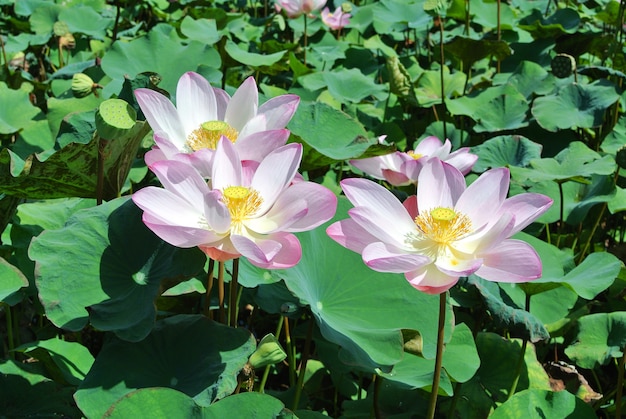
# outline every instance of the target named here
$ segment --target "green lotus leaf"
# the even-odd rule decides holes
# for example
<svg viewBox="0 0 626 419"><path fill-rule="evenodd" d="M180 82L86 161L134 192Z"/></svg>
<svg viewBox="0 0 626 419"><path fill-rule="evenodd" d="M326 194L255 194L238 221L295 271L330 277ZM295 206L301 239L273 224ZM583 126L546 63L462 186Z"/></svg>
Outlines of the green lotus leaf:
<svg viewBox="0 0 626 419"><path fill-rule="evenodd" d="M576 341L565 349L565 354L578 364L577 365L584 368L592 369L602 365L606 365L613 358L621 358L626 344L626 312L619 312L590 314L579 319L579 329Z"/></svg>
<svg viewBox="0 0 626 419"><path fill-rule="evenodd" d="M472 170L479 173L491 168L514 166L524 167L533 159L540 158L541 154L542 146L524 137L515 135L508 135L494 137L486 141L480 145L472 148L472 152L478 155L479 158Z"/></svg>
<svg viewBox="0 0 626 419"><path fill-rule="evenodd" d="M76 331L82 329L89 320L96 329L113 331L120 337L133 341L141 340L149 333L155 321L156 313L154 301L159 293L162 280L193 276L203 268L205 257L196 249L179 249L165 243L156 237L141 221L141 211L127 198L120 198L99 206L76 212L62 229L45 231L32 241L28 254L36 263L36 279L40 297L48 318L58 327Z"/></svg>
<svg viewBox="0 0 626 419"><path fill-rule="evenodd" d="M165 387L177 390L192 398L200 406L207 406L231 394L237 386L237 376L256 346L253 336L246 329L235 329L215 322L201 315L178 315L158 321L153 331L142 341L133 343L114 338L105 344L91 369L75 394L75 400L87 417L101 417L115 403L113 410L132 402L117 401L124 397L134 398L130 393L138 389L154 387ZM185 401L182 408L191 406ZM181 397L175 397L180 403ZM121 410L128 413L133 410Z"/></svg>
<svg viewBox="0 0 626 419"><path fill-rule="evenodd" d="M175 29L168 25L158 25L149 32L147 37L138 38L130 42L115 42L102 59L102 70L113 79L103 90L103 95L108 96L119 93L126 76L133 78L138 74L146 72L157 72L162 78L159 87L174 95L178 80L184 73L191 70L200 72L201 68L211 71L211 81L219 81L217 70L221 64L220 56L215 49L203 42L193 40L184 43L176 35ZM208 71L201 71L206 76Z"/></svg>
<svg viewBox="0 0 626 419"><path fill-rule="evenodd" d="M557 9L554 14L545 18L540 10L535 8L530 15L525 17L518 22L518 27L529 32L535 39L542 38L554 38L567 33L574 33L579 27L581 19L577 11L572 8L567 8Z"/></svg>
<svg viewBox="0 0 626 419"><path fill-rule="evenodd" d="M30 356L38 360L40 364L45 366L46 372L58 382L65 382L71 385L79 385L85 377L93 364L94 358L87 348L77 342L73 342L65 341L55 337L47 340L38 341L23 345L17 348L18 351L27 353Z"/></svg>
<svg viewBox="0 0 626 419"><path fill-rule="evenodd" d="M584 419L595 417L595 413L592 407L568 391L560 391L556 392L537 389L530 389L517 393L504 403L497 408L490 418L495 419L523 419L531 417L543 417L547 418L566 417L569 419Z"/></svg>
<svg viewBox="0 0 626 419"><path fill-rule="evenodd" d="M8 297L22 288L29 285L28 279L24 275L19 269L0 257L0 302L2 302Z"/></svg>
<svg viewBox="0 0 626 419"><path fill-rule="evenodd" d="M555 132L561 129L590 128L601 125L607 108L616 102L619 98L615 85L605 80L600 80L588 85L578 84L569 84L559 90L554 94L536 98L531 110L539 125L549 131ZM563 115L567 115L566 119Z"/></svg>
<svg viewBox="0 0 626 419"><path fill-rule="evenodd" d="M29 124L32 119L41 114L41 111L30 103L28 92L21 90L14 90L9 88L4 82L0 82L0 101L6 104L10 102L11 106L4 106L0 107L0 134L14 134L24 129Z"/></svg>

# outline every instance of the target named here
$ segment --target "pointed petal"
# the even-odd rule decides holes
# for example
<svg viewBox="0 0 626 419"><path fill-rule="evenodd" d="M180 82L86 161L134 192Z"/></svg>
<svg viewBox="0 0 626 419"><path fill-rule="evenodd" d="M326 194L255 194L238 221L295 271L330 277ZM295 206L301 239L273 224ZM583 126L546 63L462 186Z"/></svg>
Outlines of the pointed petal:
<svg viewBox="0 0 626 419"><path fill-rule="evenodd" d="M288 231L288 228L306 215L308 210L306 200L296 198L288 201L284 201L279 204L275 204L266 214L260 217L251 219L245 221L245 226L256 233L263 234L269 234L281 231Z"/></svg>
<svg viewBox="0 0 626 419"><path fill-rule="evenodd" d="M278 130L263 131L250 134L244 137L239 137L235 144L241 160L253 160L259 162L265 158L269 153L286 144L290 134L289 130L283 129Z"/></svg>
<svg viewBox="0 0 626 419"><path fill-rule="evenodd" d="M337 198L335 194L325 187L316 183L305 181L291 184L279 197L273 207L268 214L272 213L290 202L298 200L304 201L307 209L306 213L296 221L281 231L298 232L310 230L324 223L332 218L335 214L337 206Z"/></svg>
<svg viewBox="0 0 626 419"><path fill-rule="evenodd" d="M325 230L329 237L344 247L358 253L362 253L364 248L371 243L379 241L377 238L372 235L351 219L345 219L332 224Z"/></svg>
<svg viewBox="0 0 626 419"><path fill-rule="evenodd" d="M292 267L300 261L302 253L300 244L298 240L293 234L285 233L278 233L262 238L254 238L254 240L243 236L232 235L231 240L236 249L254 265L266 269L284 269Z"/></svg>
<svg viewBox="0 0 626 419"><path fill-rule="evenodd" d="M527 226L549 209L553 202L553 200L546 196L541 194L527 193L523 193L512 197L505 200L500 209L501 212L508 212L514 214L515 220L515 226L511 234L514 234L520 231Z"/></svg>
<svg viewBox="0 0 626 419"><path fill-rule="evenodd" d="M490 169L484 173L467 188L456 204L455 209L469 217L473 224L474 228L478 228L485 224L493 221L494 212L500 208L506 197L509 187L509 170L505 168Z"/></svg>
<svg viewBox="0 0 626 419"><path fill-rule="evenodd" d="M170 160L162 160L149 167L157 176L165 189L179 197L198 209L203 208L205 196L209 191L207 184L193 167L180 161Z"/></svg>
<svg viewBox="0 0 626 419"><path fill-rule="evenodd" d="M442 160L448 154L451 147L451 144L447 140L447 153L446 148L440 139L435 136L429 136L420 141L418 145L415 148L414 152L421 155L431 157L438 157Z"/></svg>
<svg viewBox="0 0 626 419"><path fill-rule="evenodd" d="M155 133L162 132L167 133L171 142L180 150L184 150L186 139L186 133L177 111L175 107L167 97L153 90L144 88L139 88L134 91L136 99L150 126Z"/></svg>
<svg viewBox="0 0 626 419"><path fill-rule="evenodd" d="M446 163L450 164L458 169L462 174L466 175L470 171L477 160L478 159L478 155L470 153L468 148L462 148L450 154L445 160Z"/></svg>
<svg viewBox="0 0 626 419"><path fill-rule="evenodd" d="M465 189L465 180L462 174L455 168L447 164L436 158L430 158L424 164L421 170L418 178L417 197L421 211L427 211L438 207L453 208L458 198Z"/></svg>
<svg viewBox="0 0 626 419"><path fill-rule="evenodd" d="M209 228L217 233L217 234L224 235L230 231L231 227L231 217L229 209L221 201L222 193L218 190L213 190L206 196L205 203L205 215Z"/></svg>
<svg viewBox="0 0 626 419"><path fill-rule="evenodd" d="M260 164L252 180L251 187L257 191L263 199L263 203L259 209L259 214L264 214L274 203L280 194L289 184L293 179L297 171L302 155L302 144L292 143L277 149L268 155Z"/></svg>
<svg viewBox="0 0 626 419"><path fill-rule="evenodd" d="M229 102L224 119L229 125L238 131L242 130L248 121L257 115L258 99L258 91L256 83L253 77L248 77L239 87Z"/></svg>
<svg viewBox="0 0 626 419"><path fill-rule="evenodd" d="M186 72L178 81L176 97L177 107L179 116L182 122L186 133L190 133L194 130L199 128L204 122L217 120L217 106L214 92L208 81L199 74L192 72Z"/></svg>
<svg viewBox="0 0 626 419"><path fill-rule="evenodd" d="M300 97L293 94L285 94L270 99L260 106L257 113L264 115L266 119L267 130L283 129L287 125L296 111L300 101Z"/></svg>
<svg viewBox="0 0 626 419"><path fill-rule="evenodd" d="M372 269L381 272L404 273L418 269L431 262L429 258L423 255L406 253L399 249L387 244L379 242L375 242L365 247L362 254L363 261Z"/></svg>
<svg viewBox="0 0 626 419"><path fill-rule="evenodd" d="M217 113L216 120L221 121L225 121L226 112L229 103L231 99L230 95L225 91L219 88L213 88L213 93L214 91L216 101L217 109Z"/></svg>
<svg viewBox="0 0 626 419"><path fill-rule="evenodd" d="M217 189L222 190L230 186L242 186L242 167L240 159L234 146L230 141L222 137L218 142L217 148L213 160L212 174L211 178L212 184L212 189Z"/></svg>
<svg viewBox="0 0 626 419"><path fill-rule="evenodd" d="M504 240L495 248L486 253L480 255L483 259L483 265L475 274L491 281L506 282L526 282L540 277L542 272L541 260L533 247L526 243L518 240Z"/></svg>
<svg viewBox="0 0 626 419"><path fill-rule="evenodd" d="M401 222L398 218L388 217L382 217L371 208L361 206L350 209L348 212L351 218L363 228L382 242L404 250L408 252L414 250L413 246L407 243L406 239L408 234L416 232L415 224L410 221Z"/></svg>
<svg viewBox="0 0 626 419"><path fill-rule="evenodd" d="M453 243L453 247L459 251L468 254L475 254L486 251L498 245L504 240L511 236L515 221L514 216L508 213L504 213L490 225L485 225L470 235Z"/></svg>
<svg viewBox="0 0 626 419"><path fill-rule="evenodd" d="M145 224L158 236L165 241L175 246L188 248L197 246L215 239L215 235L204 227L202 223L204 216L199 210L169 191L155 187L146 187L135 193L132 198L136 205L144 211L143 218Z"/></svg>
<svg viewBox="0 0 626 419"><path fill-rule="evenodd" d="M407 198L403 203L403 205L413 220L417 217L418 213L418 206L417 199L416 195L412 195Z"/></svg>

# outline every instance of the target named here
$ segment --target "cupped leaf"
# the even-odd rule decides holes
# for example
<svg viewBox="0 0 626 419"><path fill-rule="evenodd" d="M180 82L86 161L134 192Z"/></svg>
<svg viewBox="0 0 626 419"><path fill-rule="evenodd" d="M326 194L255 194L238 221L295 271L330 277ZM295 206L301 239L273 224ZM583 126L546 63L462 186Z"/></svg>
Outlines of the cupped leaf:
<svg viewBox="0 0 626 419"><path fill-rule="evenodd" d="M158 322L152 332L141 342L132 343L113 338L104 345L93 366L75 394L76 402L87 417L101 417L113 403L137 389L153 387L167 387L180 391L193 399L199 406L206 406L232 393L237 385L237 374L245 364L256 346L254 339L248 330L230 328L199 315L177 315Z"/></svg>
<svg viewBox="0 0 626 419"><path fill-rule="evenodd" d="M161 280L193 276L202 269L205 261L203 254L196 249L179 249L163 242L144 226L141 220L141 211L128 198L121 198L99 206L77 212L68 221L65 227L57 230L47 230L32 241L28 254L36 263L36 278L41 300L48 318L59 327L76 331L82 329L89 319L93 326L101 330L115 331L118 336L133 341L141 340L149 333L155 321L156 311L153 301L159 293Z"/></svg>
<svg viewBox="0 0 626 419"><path fill-rule="evenodd" d="M563 417L570 419L584 419L595 417L595 412L590 406L570 392L566 391L560 391L556 392L537 389L530 389L517 393L504 403L497 408L490 418L495 419L520 419L534 417L550 418Z"/></svg>
<svg viewBox="0 0 626 419"><path fill-rule="evenodd" d="M270 66L280 61L286 52L286 50L271 54L268 55L250 52L241 48L231 40L227 40L225 46L224 45L225 50L231 58L240 63L254 67Z"/></svg>
<svg viewBox="0 0 626 419"><path fill-rule="evenodd" d="M580 16L573 8L567 8L557 9L554 14L545 18L540 10L535 8L532 13L519 21L518 27L531 33L534 38L555 38L560 35L568 33L573 33L577 30L580 23Z"/></svg>
<svg viewBox="0 0 626 419"><path fill-rule="evenodd" d="M528 125L527 116L529 105L524 96L520 93L507 94L496 97L475 110L473 117L478 123L473 127L476 132L494 132L518 129Z"/></svg>
<svg viewBox="0 0 626 419"><path fill-rule="evenodd" d="M537 159L530 161L529 168L511 167L511 174L512 178L518 181L530 180L532 182L544 182L550 180L560 181L571 180L578 180L584 177L590 177L593 175L609 175L614 172L616 165L613 157L609 155L602 156L588 147L584 143L576 141L571 143L568 147L560 152L553 158L549 158Z"/></svg>
<svg viewBox="0 0 626 419"><path fill-rule="evenodd" d="M310 146L314 150L306 149L303 159L303 170L309 170L313 168L325 166L336 161L341 161L354 158L370 157L377 154L384 154L393 151L393 147L381 145L376 138L369 138L366 130L360 123L343 112L321 102L301 103L288 126L292 133L300 138L305 144Z"/></svg>
<svg viewBox="0 0 626 419"><path fill-rule="evenodd" d="M22 197L47 199L71 196L84 197L97 197L98 158L100 139L93 136L93 125L86 123L84 116L72 115L61 127L62 136L67 133L68 137L59 137L65 140L77 141L66 145L56 152L29 156L26 161L22 161L7 149L0 151L0 192ZM104 180L103 185L103 199L112 199L118 196L142 140L149 130L149 126L144 122L137 122L124 141L108 141L102 143ZM16 164L19 170L15 174Z"/></svg>
<svg viewBox="0 0 626 419"><path fill-rule="evenodd" d="M0 302L5 301L3 300L22 288L29 285L28 279L24 275L19 269L0 257Z"/></svg>
<svg viewBox="0 0 626 419"><path fill-rule="evenodd" d="M490 168L517 166L523 167L528 165L531 160L540 158L542 149L542 145L536 143L522 136L514 135L507 135L494 137L486 141L482 144L472 148L472 152L478 155L479 158L473 167L473 171L482 172Z"/></svg>
<svg viewBox="0 0 626 419"><path fill-rule="evenodd" d="M181 21L181 30L182 34L193 40L205 43L205 44L212 45L219 41L221 37L218 32L215 19L207 19L203 18L195 19L188 15Z"/></svg>
<svg viewBox="0 0 626 419"><path fill-rule="evenodd" d="M621 358L626 344L626 312L614 312L612 313L600 313L587 315L580 318L578 322L579 329L576 341L565 349L566 355L576 362L577 365L583 368L593 369L598 366L605 365L613 358Z"/></svg>
<svg viewBox="0 0 626 419"><path fill-rule="evenodd" d="M561 129L586 128L596 127L602 124L603 119L606 109L619 99L615 85L605 80L600 80L588 85L578 84L570 84L560 89L557 93L537 98L533 103L531 111L540 126L549 131L555 132ZM565 113L568 118L562 118Z"/></svg>
<svg viewBox="0 0 626 419"><path fill-rule="evenodd" d="M417 87L415 91L417 100L420 106L426 108L442 102L442 85L440 70L429 70L423 72L417 81ZM452 74L447 66L443 67L443 81L444 87L443 94L445 98L451 98L455 96L459 96L463 94L467 76L461 72L456 72Z"/></svg>
<svg viewBox="0 0 626 419"><path fill-rule="evenodd" d="M156 72L162 76L162 83L158 86L174 95L178 79L187 71L192 70L197 71L202 65L206 68L216 69L220 67L221 61L220 57L216 50L204 42L192 41L185 44L172 34L173 27L166 25L161 25L152 29L147 37L138 38L130 42L115 42L102 59L102 70L114 80L104 87L104 96L118 93L126 76L134 77L138 74L146 72Z"/></svg>
<svg viewBox="0 0 626 419"><path fill-rule="evenodd" d="M438 315L438 297L416 291L401 275L376 272L367 268L358 254L344 248L330 239L325 233L324 226L298 235L304 250L302 260L295 267L280 272L290 290L305 304L309 305L320 326L322 334L330 341L341 345L346 357L368 369L378 366L387 367L400 361L403 356L402 329L418 330L422 337L424 358L433 358L435 354L436 327ZM350 205L346 199L340 199L337 219L347 218L347 210Z"/></svg>
<svg viewBox="0 0 626 419"><path fill-rule="evenodd" d="M382 101L387 95L387 89L383 86L375 83L372 78L365 76L359 69L352 68L323 73L323 79L326 83L331 94L337 99L341 101L348 101L358 103L369 96L373 96Z"/></svg>
<svg viewBox="0 0 626 419"><path fill-rule="evenodd" d="M519 307L499 288L498 284L483 279L475 275L471 275L467 278L466 283L476 288L482 297L486 305L497 324L510 331L513 336L520 336L533 342L537 342L549 338L549 334L540 320L530 313Z"/></svg>
<svg viewBox="0 0 626 419"><path fill-rule="evenodd" d="M38 341L23 345L16 349L38 360L40 364L44 366L48 375L55 378L56 382L65 382L71 385L79 385L85 377L93 364L94 358L87 348L77 342L71 342L62 340L58 338L53 338L48 340Z"/></svg>
<svg viewBox="0 0 626 419"><path fill-rule="evenodd" d="M28 92L21 90L14 90L9 88L3 81L0 85L0 102L7 104L11 104L11 106L4 106L0 107L0 134L14 134L25 128L35 116L39 115L41 111L30 103Z"/></svg>
<svg viewBox="0 0 626 419"><path fill-rule="evenodd" d="M482 39L480 40L457 36L444 45L445 51L450 53L462 61L464 69L469 69L475 62L484 58L491 57L498 60L502 60L511 55L512 51L508 44L503 41Z"/></svg>

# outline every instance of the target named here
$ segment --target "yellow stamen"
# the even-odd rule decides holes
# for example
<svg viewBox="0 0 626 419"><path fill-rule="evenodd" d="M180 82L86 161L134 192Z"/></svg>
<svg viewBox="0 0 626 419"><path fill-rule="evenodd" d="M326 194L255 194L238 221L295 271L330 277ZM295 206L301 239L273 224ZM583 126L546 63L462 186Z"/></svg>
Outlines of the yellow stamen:
<svg viewBox="0 0 626 419"><path fill-rule="evenodd" d="M254 215L261 205L263 201L256 190L241 186L230 186L223 190L222 202L226 205L229 210L233 227L236 230L240 229L242 222Z"/></svg>
<svg viewBox="0 0 626 419"><path fill-rule="evenodd" d="M441 245L446 245L461 238L472 231L471 220L466 215L455 212L452 208L438 207L428 212L420 213L415 219L415 223L424 235Z"/></svg>
<svg viewBox="0 0 626 419"><path fill-rule="evenodd" d="M192 150L196 151L202 149L216 149L218 142L222 135L224 136L233 143L237 142L238 132L227 123L223 121L209 121L204 123L190 134L187 139L187 144Z"/></svg>
<svg viewBox="0 0 626 419"><path fill-rule="evenodd" d="M415 160L417 160L424 156L422 155L424 154L416 153L412 150L405 153Z"/></svg>

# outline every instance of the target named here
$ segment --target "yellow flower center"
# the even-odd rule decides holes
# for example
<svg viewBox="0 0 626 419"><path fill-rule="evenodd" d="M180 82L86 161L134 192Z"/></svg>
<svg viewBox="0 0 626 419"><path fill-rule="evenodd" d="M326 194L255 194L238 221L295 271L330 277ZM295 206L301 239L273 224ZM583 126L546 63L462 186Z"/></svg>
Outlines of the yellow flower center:
<svg viewBox="0 0 626 419"><path fill-rule="evenodd" d="M423 234L440 245L447 245L461 238L472 231L471 221L466 215L458 213L451 208L439 207L428 212L420 213L415 219L416 224Z"/></svg>
<svg viewBox="0 0 626 419"><path fill-rule="evenodd" d="M263 201L256 190L247 187L239 186L231 186L223 189L222 202L228 207L231 217L231 223L236 231L240 229L243 221L254 215L261 205Z"/></svg>
<svg viewBox="0 0 626 419"><path fill-rule="evenodd" d="M415 152L411 150L411 151L406 152L406 154L413 158L415 160L417 160L424 156L422 155L424 154L415 153Z"/></svg>
<svg viewBox="0 0 626 419"><path fill-rule="evenodd" d="M238 131L233 128L227 123L223 121L209 121L204 123L190 134L187 139L187 144L192 150L196 151L202 149L211 149L215 150L218 142L222 135L226 137L230 142L235 143L238 136Z"/></svg>

